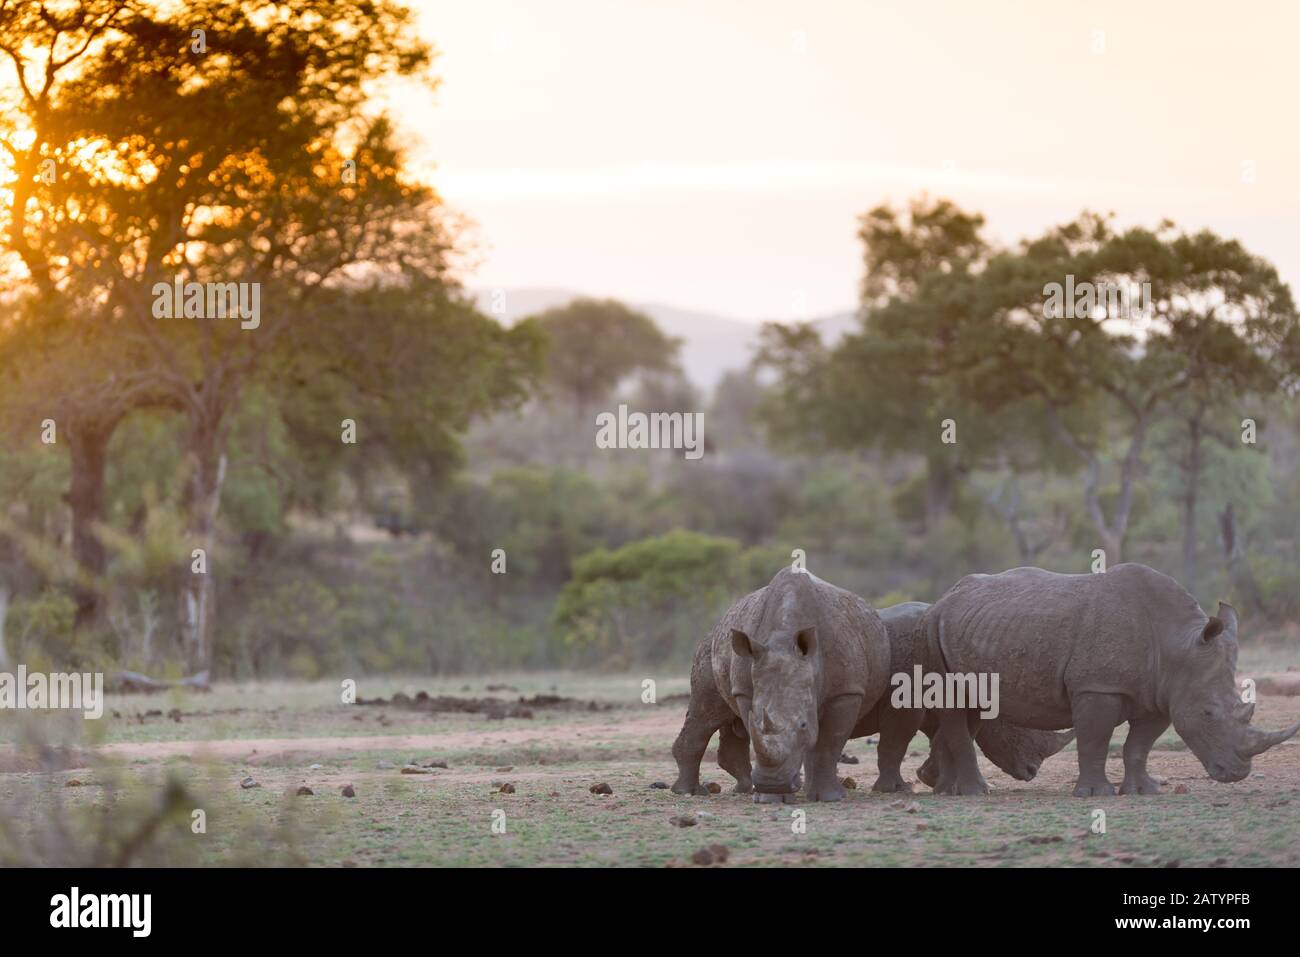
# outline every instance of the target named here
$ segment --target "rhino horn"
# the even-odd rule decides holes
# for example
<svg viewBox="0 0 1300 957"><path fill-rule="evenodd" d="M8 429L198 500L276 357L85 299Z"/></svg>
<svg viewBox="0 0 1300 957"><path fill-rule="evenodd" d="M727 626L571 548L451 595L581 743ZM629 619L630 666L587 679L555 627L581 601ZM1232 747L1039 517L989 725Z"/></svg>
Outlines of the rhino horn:
<svg viewBox="0 0 1300 957"><path fill-rule="evenodd" d="M1255 704L1242 702L1235 708L1234 715L1237 720L1244 724L1249 724L1253 717L1255 710Z"/></svg>
<svg viewBox="0 0 1300 957"><path fill-rule="evenodd" d="M1266 732L1252 726L1247 727L1243 743L1240 749L1243 756L1250 757L1260 754L1272 747L1287 740L1300 731L1300 721L1289 728L1274 732Z"/></svg>
<svg viewBox="0 0 1300 957"><path fill-rule="evenodd" d="M771 762L771 756L765 746L762 735L756 734L751 736L751 743L758 758L763 761Z"/></svg>

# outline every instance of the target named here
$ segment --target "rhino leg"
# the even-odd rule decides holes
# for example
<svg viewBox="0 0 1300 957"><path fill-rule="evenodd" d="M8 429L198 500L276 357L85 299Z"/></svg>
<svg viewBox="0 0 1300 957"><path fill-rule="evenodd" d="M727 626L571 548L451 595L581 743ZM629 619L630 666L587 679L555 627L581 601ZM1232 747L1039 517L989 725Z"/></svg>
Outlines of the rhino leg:
<svg viewBox="0 0 1300 957"><path fill-rule="evenodd" d="M838 777L838 760L859 716L862 700L861 694L839 695L827 703L820 719L819 735L816 744L808 752L805 759L806 796L809 801L833 802L843 800L847 792Z"/></svg>
<svg viewBox="0 0 1300 957"><path fill-rule="evenodd" d="M898 709L890 707L887 702L882 707L878 753L878 777L872 787L872 792L912 792L912 785L901 776L901 764L912 739L920 728L920 711L915 709Z"/></svg>
<svg viewBox="0 0 1300 957"><path fill-rule="evenodd" d="M1110 741L1115 728L1122 721L1123 699L1118 694L1086 693L1074 696L1071 704L1077 739L1079 776L1072 795L1079 797L1115 795L1116 790L1106 777L1105 767Z"/></svg>
<svg viewBox="0 0 1300 957"><path fill-rule="evenodd" d="M700 765L707 747L715 732L731 721L735 716L719 693L711 686L707 688L693 688L691 701L684 724L672 748L672 753L678 767L678 777L671 789L674 794L708 795L708 791L699 781Z"/></svg>
<svg viewBox="0 0 1300 957"><path fill-rule="evenodd" d="M1125 773L1120 789L1120 794L1160 794L1160 786L1147 774L1146 763L1150 749L1162 733L1168 728L1170 721L1167 716L1155 714L1130 721L1128 734L1123 749Z"/></svg>
<svg viewBox="0 0 1300 957"><path fill-rule="evenodd" d="M951 709L942 711L939 719L940 731L936 738L942 749L939 793L958 795L986 795L990 789L979 770L970 723L971 718L975 713L962 710ZM944 780L950 772L951 781Z"/></svg>
<svg viewBox="0 0 1300 957"><path fill-rule="evenodd" d="M736 779L734 793L745 794L751 793L753 789L751 776L752 770L749 736L741 720L737 718L721 727L719 742L718 765Z"/></svg>

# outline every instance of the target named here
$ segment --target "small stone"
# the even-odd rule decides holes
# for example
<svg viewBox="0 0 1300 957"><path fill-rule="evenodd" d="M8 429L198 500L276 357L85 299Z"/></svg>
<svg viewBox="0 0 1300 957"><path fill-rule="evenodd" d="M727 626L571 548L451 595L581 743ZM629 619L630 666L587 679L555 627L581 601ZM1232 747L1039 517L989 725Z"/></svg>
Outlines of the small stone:
<svg viewBox="0 0 1300 957"><path fill-rule="evenodd" d="M400 774L432 774L432 769L412 764L403 765Z"/></svg>
<svg viewBox="0 0 1300 957"><path fill-rule="evenodd" d="M700 848L693 853L692 858L693 863L702 866L708 866L714 864L714 858L711 852L708 848Z"/></svg>
<svg viewBox="0 0 1300 957"><path fill-rule="evenodd" d="M669 823L677 827L682 828L693 827L697 825L698 821L695 815L687 812L686 814L673 816L669 819Z"/></svg>
<svg viewBox="0 0 1300 957"><path fill-rule="evenodd" d="M589 789L590 793L597 795L612 795L613 791L609 784L604 782L590 785Z"/></svg>
<svg viewBox="0 0 1300 957"><path fill-rule="evenodd" d="M728 860L729 854L728 848L719 844L713 844L708 847L716 863L724 863Z"/></svg>
<svg viewBox="0 0 1300 957"><path fill-rule="evenodd" d="M323 770L323 764L315 763L309 766L309 770Z"/></svg>
<svg viewBox="0 0 1300 957"><path fill-rule="evenodd" d="M839 759L839 763L854 764L860 763L858 757L850 755L846 753L842 753Z"/></svg>
<svg viewBox="0 0 1300 957"><path fill-rule="evenodd" d="M916 831L922 832L929 830L929 825L924 822L918 822L915 827Z"/></svg>
<svg viewBox="0 0 1300 957"><path fill-rule="evenodd" d="M83 786L83 782L78 779L73 778L65 782L64 787L66 788L79 787Z"/></svg>
<svg viewBox="0 0 1300 957"><path fill-rule="evenodd" d="M342 787L341 791L341 795L346 798L353 798L357 795L352 784L347 784Z"/></svg>
<svg viewBox="0 0 1300 957"><path fill-rule="evenodd" d="M313 796L314 792L308 787L304 785L297 788L296 792L296 796Z"/></svg>
<svg viewBox="0 0 1300 957"><path fill-rule="evenodd" d="M509 772L513 770L513 766L506 766L502 767L498 767L493 770L499 773L504 773Z"/></svg>
<svg viewBox="0 0 1300 957"><path fill-rule="evenodd" d="M1186 784L1180 783L1174 789L1174 793L1182 795L1190 793L1190 789Z"/></svg>
<svg viewBox="0 0 1300 957"><path fill-rule="evenodd" d="M656 781L649 785L650 789L657 789L664 790L669 789L669 785L665 782L661 781Z"/></svg>
<svg viewBox="0 0 1300 957"><path fill-rule="evenodd" d="M722 790L721 785L715 782L708 782L706 786L709 793L712 794L719 794Z"/></svg>
<svg viewBox="0 0 1300 957"><path fill-rule="evenodd" d="M905 805L904 809L906 813L917 813L922 809L920 804L918 801L912 800Z"/></svg>
<svg viewBox="0 0 1300 957"><path fill-rule="evenodd" d="M715 816L712 812L700 811L695 813L697 818L701 820L711 818Z"/></svg>
<svg viewBox="0 0 1300 957"><path fill-rule="evenodd" d="M857 783L855 779L851 777L845 777L841 782L842 786L849 790L853 790L857 789Z"/></svg>
<svg viewBox="0 0 1300 957"><path fill-rule="evenodd" d="M247 789L258 788L262 786L251 776L249 776L240 781L240 787L243 789Z"/></svg>
<svg viewBox="0 0 1300 957"><path fill-rule="evenodd" d="M506 782L501 785L498 790L498 793L508 794L512 794L516 793L516 789L514 783Z"/></svg>

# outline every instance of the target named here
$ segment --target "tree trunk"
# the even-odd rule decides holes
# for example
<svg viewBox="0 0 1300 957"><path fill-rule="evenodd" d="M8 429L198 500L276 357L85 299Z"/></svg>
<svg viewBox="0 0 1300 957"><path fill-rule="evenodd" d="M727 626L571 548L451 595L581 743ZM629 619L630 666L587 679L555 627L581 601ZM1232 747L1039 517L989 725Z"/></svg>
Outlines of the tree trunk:
<svg viewBox="0 0 1300 957"><path fill-rule="evenodd" d="M938 529L943 521L950 515L955 501L957 488L957 472L946 454L940 453L927 456L926 460L925 525L927 533Z"/></svg>
<svg viewBox="0 0 1300 957"><path fill-rule="evenodd" d="M72 551L77 567L77 579L74 586L74 597L76 604L75 624L78 628L96 624L101 620L103 609L102 593L107 554L96 527L102 521L105 504L105 475L107 460L107 449L113 430L112 425L76 423L67 428L70 456L70 487L68 495L72 525Z"/></svg>
<svg viewBox="0 0 1300 957"><path fill-rule="evenodd" d="M1197 523L1197 512L1200 474L1202 466L1202 426L1200 410L1187 421L1190 445L1185 465L1186 482L1183 499L1183 584L1189 593L1196 595L1198 584L1197 552L1198 548Z"/></svg>
<svg viewBox="0 0 1300 957"><path fill-rule="evenodd" d="M1227 568L1234 590L1240 594L1251 611L1267 612L1262 596L1247 560L1244 538L1240 532L1233 503L1229 501L1219 518Z"/></svg>
<svg viewBox="0 0 1300 957"><path fill-rule="evenodd" d="M212 634L215 621L215 590L213 586L213 551L221 494L227 465L216 430L203 429L192 439L189 454L191 469L187 501L189 512L189 539L191 549L200 548L204 554L204 567L202 572L194 572L192 558L183 578L180 599L181 637L182 649L193 673L210 670L213 650Z"/></svg>
<svg viewBox="0 0 1300 957"><path fill-rule="evenodd" d="M5 625L9 600L9 588L5 585L0 583L0 671L7 672L11 670L10 661L5 634Z"/></svg>

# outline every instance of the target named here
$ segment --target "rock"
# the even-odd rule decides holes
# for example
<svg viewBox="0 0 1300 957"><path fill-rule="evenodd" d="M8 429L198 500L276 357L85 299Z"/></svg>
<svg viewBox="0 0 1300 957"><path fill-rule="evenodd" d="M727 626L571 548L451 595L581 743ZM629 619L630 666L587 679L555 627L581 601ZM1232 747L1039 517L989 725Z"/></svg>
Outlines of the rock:
<svg viewBox="0 0 1300 957"><path fill-rule="evenodd" d="M394 769L396 765L386 760L380 760L376 765L376 769L381 770L389 770Z"/></svg>
<svg viewBox="0 0 1300 957"><path fill-rule="evenodd" d="M1174 794L1190 794L1190 788L1186 784L1180 783L1174 789Z"/></svg>
<svg viewBox="0 0 1300 957"><path fill-rule="evenodd" d="M717 843L709 846L697 849L692 856L693 863L702 866L708 866L725 863L728 858L728 849L724 846Z"/></svg>
<svg viewBox="0 0 1300 957"><path fill-rule="evenodd" d="M1260 695L1300 696L1300 674L1288 674L1279 675L1262 675L1256 679L1256 690Z"/></svg>
<svg viewBox="0 0 1300 957"><path fill-rule="evenodd" d="M693 827L697 825L698 821L695 815L690 813L674 816L669 819L669 823L677 827L682 828Z"/></svg>
<svg viewBox="0 0 1300 957"><path fill-rule="evenodd" d="M716 794L721 793L722 790L721 785L715 782L708 782L706 787L710 794Z"/></svg>
<svg viewBox="0 0 1300 957"><path fill-rule="evenodd" d="M716 816L710 812L700 811L695 813L695 816L700 820L704 820Z"/></svg>
<svg viewBox="0 0 1300 957"><path fill-rule="evenodd" d="M498 790L498 793L509 794L513 794L517 792L514 784L509 782L501 784Z"/></svg>
<svg viewBox="0 0 1300 957"><path fill-rule="evenodd" d="M83 782L78 779L73 778L65 782L64 787L66 788L79 787L83 786Z"/></svg>
<svg viewBox="0 0 1300 957"><path fill-rule="evenodd" d="M665 782L661 781L657 781L648 786L652 789L668 790L670 786Z"/></svg>
<svg viewBox="0 0 1300 957"><path fill-rule="evenodd" d="M913 800L906 803L904 809L906 813L918 813L922 808L918 801Z"/></svg>
<svg viewBox="0 0 1300 957"><path fill-rule="evenodd" d="M400 773L403 774L431 774L433 769L413 764L408 764L403 766Z"/></svg>
<svg viewBox="0 0 1300 957"><path fill-rule="evenodd" d="M929 830L929 825L924 822L918 822L915 826L916 831L923 832Z"/></svg>
<svg viewBox="0 0 1300 957"><path fill-rule="evenodd" d="M613 791L609 784L604 782L590 785L589 789L590 793L597 795L612 795Z"/></svg>
<svg viewBox="0 0 1300 957"><path fill-rule="evenodd" d="M245 789L259 788L262 786L251 776L246 776L240 783L240 788Z"/></svg>
<svg viewBox="0 0 1300 957"><path fill-rule="evenodd" d="M851 777L845 777L841 782L842 786L849 790L853 790L857 789L857 783L855 779Z"/></svg>
<svg viewBox="0 0 1300 957"><path fill-rule="evenodd" d="M846 753L842 753L839 759L839 763L854 764L859 764L859 758Z"/></svg>
<svg viewBox="0 0 1300 957"><path fill-rule="evenodd" d="M323 764L315 763L309 766L309 770L323 770Z"/></svg>
<svg viewBox="0 0 1300 957"><path fill-rule="evenodd" d="M498 767L493 770L499 773L505 773L509 772L513 770L513 766L506 766L502 767Z"/></svg>
<svg viewBox="0 0 1300 957"><path fill-rule="evenodd" d="M342 786L341 795L346 798L353 798L357 795L353 786L354 785L349 784Z"/></svg>
<svg viewBox="0 0 1300 957"><path fill-rule="evenodd" d="M297 788L296 793L295 791L296 796L313 796L314 792L308 787L304 785Z"/></svg>

